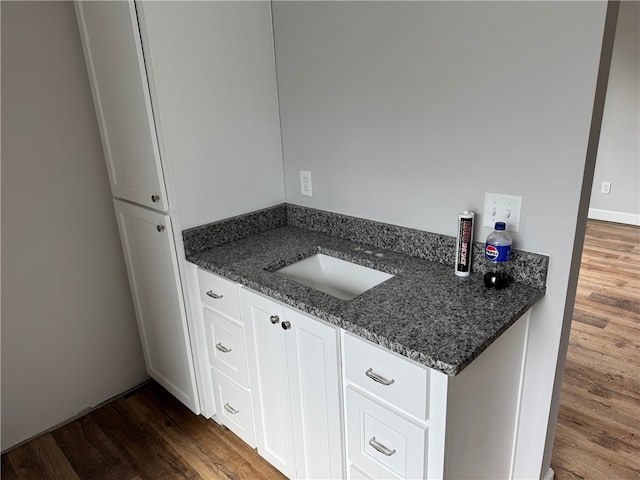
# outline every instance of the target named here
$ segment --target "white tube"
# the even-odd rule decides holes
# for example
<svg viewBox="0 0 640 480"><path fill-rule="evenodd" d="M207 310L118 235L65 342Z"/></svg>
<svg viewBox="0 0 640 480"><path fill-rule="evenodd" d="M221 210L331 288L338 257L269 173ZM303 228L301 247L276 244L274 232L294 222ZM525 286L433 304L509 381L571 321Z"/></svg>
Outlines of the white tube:
<svg viewBox="0 0 640 480"><path fill-rule="evenodd" d="M458 228L456 245L455 274L459 276L469 276L471 271L472 249L474 212L464 211L458 215Z"/></svg>

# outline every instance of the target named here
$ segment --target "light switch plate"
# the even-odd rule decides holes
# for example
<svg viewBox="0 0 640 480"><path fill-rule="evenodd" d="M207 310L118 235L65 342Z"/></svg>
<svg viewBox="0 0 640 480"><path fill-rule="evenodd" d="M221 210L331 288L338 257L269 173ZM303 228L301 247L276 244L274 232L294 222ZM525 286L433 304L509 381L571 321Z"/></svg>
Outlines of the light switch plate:
<svg viewBox="0 0 640 480"><path fill-rule="evenodd" d="M521 213L522 197L509 195L490 193L485 193L485 198L483 214L483 227L494 228L496 222L505 222L507 231L515 232L519 232Z"/></svg>

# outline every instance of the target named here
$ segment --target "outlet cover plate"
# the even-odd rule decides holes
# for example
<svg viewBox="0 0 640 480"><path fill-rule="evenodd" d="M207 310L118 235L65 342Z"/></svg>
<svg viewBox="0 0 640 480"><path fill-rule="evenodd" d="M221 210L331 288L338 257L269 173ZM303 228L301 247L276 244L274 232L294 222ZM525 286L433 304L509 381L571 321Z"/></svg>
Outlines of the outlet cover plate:
<svg viewBox="0 0 640 480"><path fill-rule="evenodd" d="M521 215L522 197L509 195L490 193L485 193L485 197L483 215L483 226L493 229L496 222L505 222L507 231L515 232L519 232Z"/></svg>
<svg viewBox="0 0 640 480"><path fill-rule="evenodd" d="M301 195L306 196L312 197L312 188L311 171L300 171L300 181Z"/></svg>

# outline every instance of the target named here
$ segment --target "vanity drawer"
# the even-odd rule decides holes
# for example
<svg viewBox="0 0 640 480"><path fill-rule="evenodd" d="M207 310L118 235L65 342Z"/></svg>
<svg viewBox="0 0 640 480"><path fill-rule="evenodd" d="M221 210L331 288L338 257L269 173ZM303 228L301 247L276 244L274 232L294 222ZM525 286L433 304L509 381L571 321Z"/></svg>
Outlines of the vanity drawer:
<svg viewBox="0 0 640 480"><path fill-rule="evenodd" d="M255 439L253 414L251 404L251 395L250 390L241 387L237 385L215 369L211 369L212 374L212 378L219 422L223 424L249 445L255 447Z"/></svg>
<svg viewBox="0 0 640 480"><path fill-rule="evenodd" d="M351 463L349 467L348 474L348 479L351 480L373 480L373 479L361 471L360 470L357 466Z"/></svg>
<svg viewBox="0 0 640 480"><path fill-rule="evenodd" d="M358 465L372 477L377 478L423 479L425 472L425 450L427 430L411 422L352 389L352 387L347 387L346 392L347 453L350 461Z"/></svg>
<svg viewBox="0 0 640 480"><path fill-rule="evenodd" d="M207 305L238 320L241 320L239 304L238 284L201 269L198 269L198 279L201 299Z"/></svg>
<svg viewBox="0 0 640 480"><path fill-rule="evenodd" d="M243 326L233 321L223 317L215 312L205 307L203 313L206 335L206 340L209 359L210 364L217 369L242 386L248 387L248 377L245 351L244 330Z"/></svg>
<svg viewBox="0 0 640 480"><path fill-rule="evenodd" d="M345 375L347 380L415 417L421 420L426 420L428 409L428 389L429 371L426 367L422 367L389 351L346 333L343 335Z"/></svg>

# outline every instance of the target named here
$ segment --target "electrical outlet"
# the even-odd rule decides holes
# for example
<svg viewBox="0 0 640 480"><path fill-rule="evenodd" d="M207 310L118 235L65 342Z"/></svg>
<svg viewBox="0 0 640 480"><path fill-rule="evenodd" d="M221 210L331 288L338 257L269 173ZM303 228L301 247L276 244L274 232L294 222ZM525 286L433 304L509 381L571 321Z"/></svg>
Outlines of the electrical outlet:
<svg viewBox="0 0 640 480"><path fill-rule="evenodd" d="M307 196L312 197L312 186L311 171L300 171L300 179L301 193L303 196Z"/></svg>
<svg viewBox="0 0 640 480"><path fill-rule="evenodd" d="M610 194L611 188L611 182L609 182L603 181L601 185L601 194Z"/></svg>
<svg viewBox="0 0 640 480"><path fill-rule="evenodd" d="M483 227L494 228L496 222L505 222L507 231L515 232L519 232L521 213L522 197L491 193L485 193L485 197L483 217Z"/></svg>

